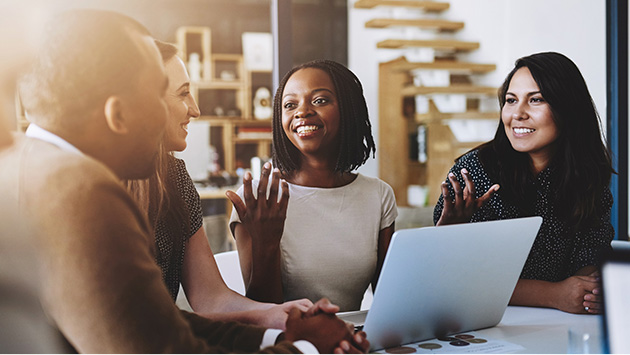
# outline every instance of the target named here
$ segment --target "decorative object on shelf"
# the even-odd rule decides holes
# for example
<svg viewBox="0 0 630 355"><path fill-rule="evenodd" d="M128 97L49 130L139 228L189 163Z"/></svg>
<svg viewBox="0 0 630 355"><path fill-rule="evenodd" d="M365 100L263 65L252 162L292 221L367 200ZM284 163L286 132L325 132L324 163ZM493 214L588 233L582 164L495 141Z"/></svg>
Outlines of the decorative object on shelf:
<svg viewBox="0 0 630 355"><path fill-rule="evenodd" d="M271 33L253 32L246 32L242 34L242 40L243 54L245 65L248 71L271 71L273 67L273 39Z"/></svg>
<svg viewBox="0 0 630 355"><path fill-rule="evenodd" d="M201 72L202 71L200 58L198 53L194 52L189 55L189 58L187 66L188 71L190 78L191 81L200 81L202 77Z"/></svg>
<svg viewBox="0 0 630 355"><path fill-rule="evenodd" d="M426 163L427 161L426 135L426 125L418 125L417 135L418 153L418 161L421 163Z"/></svg>
<svg viewBox="0 0 630 355"><path fill-rule="evenodd" d="M263 139L272 140L272 127L239 127L236 137L240 139Z"/></svg>
<svg viewBox="0 0 630 355"><path fill-rule="evenodd" d="M197 26L182 26L177 29L176 33L177 43L180 50L180 56L185 63L190 63L192 54L196 54L200 63L199 80L210 80L212 72L211 53L211 31L209 27ZM189 72L192 80L193 73ZM189 71L191 71L189 66Z"/></svg>
<svg viewBox="0 0 630 355"><path fill-rule="evenodd" d="M224 116L225 114L225 113L224 109L220 106L216 106L214 110L214 115L217 116Z"/></svg>
<svg viewBox="0 0 630 355"><path fill-rule="evenodd" d="M237 79L236 76L236 75L233 71L229 70L222 70L220 74L220 79L226 81L233 81Z"/></svg>
<svg viewBox="0 0 630 355"><path fill-rule="evenodd" d="M228 110L227 111L226 115L232 117L242 117L241 110L237 108L232 108Z"/></svg>
<svg viewBox="0 0 630 355"><path fill-rule="evenodd" d="M253 101L254 109L254 118L260 120L264 120L271 119L273 112L271 101L271 93L269 89L265 87L259 87L256 91Z"/></svg>

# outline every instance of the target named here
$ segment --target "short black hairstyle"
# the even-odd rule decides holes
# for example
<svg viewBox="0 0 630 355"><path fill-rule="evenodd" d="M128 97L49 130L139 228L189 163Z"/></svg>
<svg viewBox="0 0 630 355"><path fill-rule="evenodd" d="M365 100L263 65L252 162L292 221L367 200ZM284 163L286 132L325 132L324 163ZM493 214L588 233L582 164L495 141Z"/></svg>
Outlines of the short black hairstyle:
<svg viewBox="0 0 630 355"><path fill-rule="evenodd" d="M141 24L129 17L115 12L89 9L80 9L64 12L55 16L47 24L32 71L24 76L20 82L20 97L27 113L32 121L45 127L53 125L58 129L75 132L83 126L81 120L105 103L108 97L119 93L132 86L142 84L131 81L142 69L144 64L139 55L142 50L133 35L150 36L149 31Z"/></svg>
<svg viewBox="0 0 630 355"><path fill-rule="evenodd" d="M371 154L375 156L376 148L372 135L371 125L361 83L354 73L342 64L329 60L314 60L295 67L284 76L275 94L273 106L273 164L284 173L290 173L300 168L300 153L287 137L282 127L282 95L287 82L294 73L302 69L311 68L319 69L328 74L332 81L337 95L340 116L339 145L339 153L335 166L335 171L340 173L352 171L364 164Z"/></svg>

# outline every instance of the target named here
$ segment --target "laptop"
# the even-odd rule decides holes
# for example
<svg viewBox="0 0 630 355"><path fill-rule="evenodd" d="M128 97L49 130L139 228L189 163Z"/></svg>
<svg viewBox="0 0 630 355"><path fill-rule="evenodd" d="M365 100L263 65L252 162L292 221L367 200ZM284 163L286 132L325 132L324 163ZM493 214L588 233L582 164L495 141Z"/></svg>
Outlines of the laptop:
<svg viewBox="0 0 630 355"><path fill-rule="evenodd" d="M628 337L628 329L630 329L630 304L628 301L628 295L630 295L630 242L622 242L629 245L623 248L615 248L604 260L600 268L603 294L602 292L604 309L603 316L603 325L605 345L604 352L613 354L620 353L630 353L630 337Z"/></svg>
<svg viewBox="0 0 630 355"><path fill-rule="evenodd" d="M515 219L400 230L394 233L388 250L369 311L339 313L340 318L364 329L371 344L371 350L378 350L462 332L491 327L499 323L504 313L542 221L540 216Z"/></svg>

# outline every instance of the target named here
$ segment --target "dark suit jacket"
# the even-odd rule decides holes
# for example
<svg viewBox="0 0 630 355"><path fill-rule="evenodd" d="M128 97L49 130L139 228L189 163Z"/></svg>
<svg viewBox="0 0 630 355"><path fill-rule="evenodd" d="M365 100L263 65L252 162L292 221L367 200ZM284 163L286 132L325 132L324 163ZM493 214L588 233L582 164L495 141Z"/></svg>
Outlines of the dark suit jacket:
<svg viewBox="0 0 630 355"><path fill-rule="evenodd" d="M161 278L161 273L153 258L154 243L148 222L112 171L101 163L89 157L65 151L41 140L17 136L14 145L0 152L0 196L22 214L37 232L37 246L40 250L44 277L43 292L44 308L68 340L79 352L96 353L126 353L255 352L259 349L264 329L232 322L213 321L179 310L174 304ZM284 343L264 350L271 352L298 352L291 343Z"/></svg>

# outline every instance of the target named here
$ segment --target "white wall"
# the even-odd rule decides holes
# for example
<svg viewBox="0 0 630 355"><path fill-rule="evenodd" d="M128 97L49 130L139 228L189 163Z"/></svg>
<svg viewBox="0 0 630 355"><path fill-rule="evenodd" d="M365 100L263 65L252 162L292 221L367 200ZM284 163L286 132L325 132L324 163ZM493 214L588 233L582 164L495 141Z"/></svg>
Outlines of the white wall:
<svg viewBox="0 0 630 355"><path fill-rule="evenodd" d="M449 0L450 8L438 17L465 22L465 28L454 35L456 39L480 42L480 49L469 54L459 56L460 60L497 64L497 71L478 78L478 83L498 87L513 66L514 61L520 57L542 51L555 51L565 54L575 62L583 74L605 126L606 101L606 37L605 0L528 0L524 1L508 0ZM382 16L387 8L363 9L354 9L354 0L348 0L349 66L363 83L373 128L374 139L378 142L378 65L376 44L381 38L383 31L376 29L366 29L364 24L367 20ZM371 159L359 171L364 175L378 176L377 160Z"/></svg>

